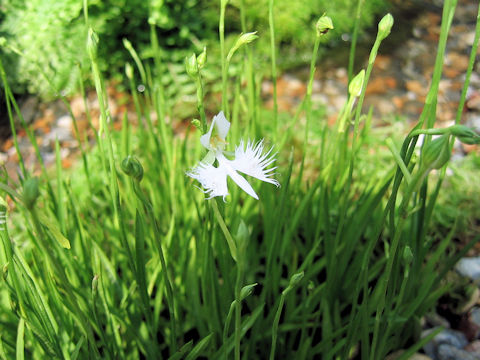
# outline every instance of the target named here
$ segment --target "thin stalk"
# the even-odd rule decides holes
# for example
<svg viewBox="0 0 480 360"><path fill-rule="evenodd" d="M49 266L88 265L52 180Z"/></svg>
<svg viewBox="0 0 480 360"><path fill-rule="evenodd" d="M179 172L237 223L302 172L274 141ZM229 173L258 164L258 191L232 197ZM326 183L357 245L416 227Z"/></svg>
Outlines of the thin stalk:
<svg viewBox="0 0 480 360"><path fill-rule="evenodd" d="M173 353L177 350L176 337L176 328L175 305L172 283L168 273L168 269L164 254L160 240L163 237L157 223L152 206L141 190L139 181L132 181L134 191L139 200L143 203L145 213L153 225L154 233L157 241L155 241L162 266L167 298L169 313L170 313L171 331L171 352Z"/></svg>
<svg viewBox="0 0 480 360"><path fill-rule="evenodd" d="M237 248L234 240L228 229L222 216L219 211L216 199L213 199L210 203L212 206L213 211L216 219L224 235L228 245L232 258L237 262Z"/></svg>
<svg viewBox="0 0 480 360"><path fill-rule="evenodd" d="M311 114L311 98L313 90L313 84L316 67L315 65L318 54L318 51L320 43L320 37L318 34L315 39L314 47L312 57L310 64L310 71L309 80L307 88L307 92L304 100L305 104L306 125L305 128L303 147L303 154L298 177L298 181L302 181L305 159L308 146L308 142L310 123L312 115Z"/></svg>
<svg viewBox="0 0 480 360"><path fill-rule="evenodd" d="M477 16L475 34L471 49L469 61L465 77L465 79L457 111L455 122L456 124L460 123L466 98L467 91L469 86L470 79L475 61L477 52L478 45L480 34L480 4L479 2Z"/></svg>
<svg viewBox="0 0 480 360"><path fill-rule="evenodd" d="M349 83L352 79L353 75L356 47L359 29L360 25L361 15L362 10L365 0L358 0L357 2L357 6L353 31L349 57L348 74L348 81Z"/></svg>
<svg viewBox="0 0 480 360"><path fill-rule="evenodd" d="M5 95L5 98L10 125L13 143L16 150L16 154L17 154L21 171L24 178L26 178L27 174L22 154L21 154L18 143L17 134L15 127L11 106L9 94L10 92L7 80L6 79L6 74L0 57L0 76L2 79L3 87Z"/></svg>
<svg viewBox="0 0 480 360"><path fill-rule="evenodd" d="M280 298L278 307L276 312L275 315L272 328L272 342L269 360L274 360L275 358L276 345L278 334L278 328L280 319L284 304L285 300L285 295L286 294L282 293Z"/></svg>
<svg viewBox="0 0 480 360"><path fill-rule="evenodd" d="M228 337L228 330L230 326L231 320L236 307L237 300L233 300L231 304L225 321L223 335L224 358L224 360L228 360L228 343L227 345Z"/></svg>
<svg viewBox="0 0 480 360"><path fill-rule="evenodd" d="M241 286L243 275L243 264L244 258L242 253L242 257L240 263L237 263L237 273L235 287L235 299L236 297L235 304L236 304L235 309L235 348L234 352L235 356L235 360L240 360L241 330L241 301L240 296L241 290Z"/></svg>
<svg viewBox="0 0 480 360"><path fill-rule="evenodd" d="M271 62L272 81L273 87L273 100L274 122L274 127L275 137L277 137L278 129L278 114L277 91L277 80L276 57L275 34L274 14L273 11L274 4L274 0L269 0L269 20L270 40Z"/></svg>
<svg viewBox="0 0 480 360"><path fill-rule="evenodd" d="M197 109L199 113L201 122L202 130L202 134L205 134L207 131L208 125L207 127L207 122L204 104L204 90L203 83L201 75L201 71L199 71L199 72L195 78L196 87L197 105Z"/></svg>
<svg viewBox="0 0 480 360"><path fill-rule="evenodd" d="M220 12L219 27L220 49L222 69L222 109L224 112L226 117L229 118L228 103L227 77L228 77L227 71L225 51L225 14L226 6L229 0L220 0Z"/></svg>

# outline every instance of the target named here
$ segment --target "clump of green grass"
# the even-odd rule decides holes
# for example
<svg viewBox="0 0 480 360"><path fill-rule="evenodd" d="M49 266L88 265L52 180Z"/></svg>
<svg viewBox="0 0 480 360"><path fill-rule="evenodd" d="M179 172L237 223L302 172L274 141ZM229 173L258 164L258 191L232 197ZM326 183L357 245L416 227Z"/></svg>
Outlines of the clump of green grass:
<svg viewBox="0 0 480 360"><path fill-rule="evenodd" d="M40 177L33 177L20 158L20 184L13 186L6 176L0 186L3 198L8 197L14 206L8 211L5 200L0 205L8 220L0 232L2 238L0 259L3 269L0 352L2 358L128 359L263 358L345 358L380 359L390 352L414 343L401 357L405 359L435 334L416 342L421 318L449 288L441 282L449 268L474 244L475 238L456 255L444 254L454 232L432 245L429 230L454 138L477 143L479 136L460 124L443 130L434 129L436 100L446 42L456 1L446 0L435 70L422 116L401 144L391 140L383 141L391 156L380 166L371 165L371 176L362 167L375 135L369 114L361 114L365 90L381 42L390 32L394 19L388 14L380 22L367 67L350 80L349 97L334 127L312 115L309 91L296 117L290 118L275 110L271 113L262 108L253 52L254 35L240 36L236 47L228 49L222 41L222 103L217 105L232 123L225 151L230 151L240 140L265 138L278 150L276 176L282 187L251 181L260 200L249 196L231 182L226 203L216 198L207 200L186 173L206 155L198 139L210 127L204 104L204 64L208 61L207 52L187 59L187 69L197 89L198 120L191 121L199 129L182 137L173 135L171 112L161 78L165 69L155 52L152 64L140 62L133 44L126 44L135 65L126 68L132 87L132 96L140 122L134 130L125 115L121 132L112 131L103 79L97 63L98 48L102 46L92 28L86 35L91 71L101 109L100 129L94 129L97 146L82 143L81 159L74 172L64 172L58 160L53 176L43 165ZM320 41L331 25L326 17L321 17L313 36L315 56ZM12 128L14 112L22 118L0 67ZM243 70L236 78L229 77L228 66L232 56L240 57ZM301 146L291 146L299 138L294 126L301 115L307 117ZM416 143L420 134L426 134L426 140L417 154ZM139 95L134 89L139 78L146 90ZM312 138L309 128L314 122L320 138ZM313 79L316 64L312 60L309 85ZM25 127L34 146L37 142L30 129ZM432 169L441 175L436 179L429 179ZM275 47L272 47L272 62L275 67ZM476 54L478 35L471 53Z"/></svg>

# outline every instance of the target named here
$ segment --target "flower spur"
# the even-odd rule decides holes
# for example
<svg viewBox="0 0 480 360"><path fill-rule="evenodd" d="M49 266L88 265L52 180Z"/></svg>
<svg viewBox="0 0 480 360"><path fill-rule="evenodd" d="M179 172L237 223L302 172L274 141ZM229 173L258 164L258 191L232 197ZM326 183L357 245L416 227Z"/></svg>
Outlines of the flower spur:
<svg viewBox="0 0 480 360"><path fill-rule="evenodd" d="M225 139L228 133L230 127L230 123L221 111L218 115L214 116L212 123L208 132L200 137L200 143L208 150L207 154L199 164L186 174L199 181L203 188L205 193L209 195L208 199L218 196L222 196L224 200L229 193L227 185L227 175L243 190L249 195L258 200L258 196L250 184L239 172L266 182L279 186L278 181L272 178L274 174L275 167L267 169L275 160L275 154L271 154L273 147L268 152L263 153L264 145L262 140L256 143L249 141L245 144L243 139L234 151L234 160L230 160L224 156L231 154L225 151L226 143ZM217 135L212 136L213 128L216 127ZM218 167L212 166L217 159Z"/></svg>

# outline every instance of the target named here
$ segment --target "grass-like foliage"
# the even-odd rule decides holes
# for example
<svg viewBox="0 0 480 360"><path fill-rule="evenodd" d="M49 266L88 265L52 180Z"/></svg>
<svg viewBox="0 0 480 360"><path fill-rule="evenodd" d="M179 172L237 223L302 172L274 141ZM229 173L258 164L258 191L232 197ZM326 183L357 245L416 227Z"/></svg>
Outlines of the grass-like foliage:
<svg viewBox="0 0 480 360"><path fill-rule="evenodd" d="M217 106L231 123L227 138L224 127L202 144L211 121L205 112L203 71L208 60L206 52L186 59L187 72L197 90L199 119L182 136L173 134L174 123L162 79L165 68L157 51L150 64L139 60L132 43L129 48L133 61L127 68L139 123L134 127L125 115L121 131L114 131L109 116L109 106L97 58L102 43L90 28L86 48L102 114L94 148L79 137L81 157L74 172L62 171L58 142L56 172L42 166L40 177L34 177L20 157L20 183L15 185L7 178L0 184L2 217L0 262L3 267L0 309L0 359L25 359L196 359L276 359L382 359L392 350L408 348L401 358L405 359L431 337L419 340L420 318L435 305L438 298L449 288L441 280L462 254L445 254L454 233L434 242L428 234L454 138L470 143L478 142L478 135L461 125L434 130L437 95L445 48L456 1L445 0L435 71L422 115L401 144L391 139L384 141L391 153L385 167L366 162L365 153L379 150L371 147L371 115L361 113L365 90L382 40L389 34L394 20L389 14L381 20L367 67L350 80L348 100L332 127L312 109L311 98L315 64L312 60L307 94L297 114L292 117L277 110L266 110L261 106L257 62L251 51L257 35L245 32L230 49L224 43L224 23L227 0L221 2L220 29L222 104ZM229 172L228 196L206 200L199 183L187 176L203 158L216 178L201 178L208 184ZM230 171L246 172L248 166L264 171L276 151L275 176L281 187L247 178L259 200L241 190L249 187ZM255 150L236 153L236 165L228 168L236 145L263 138L266 151L273 145L275 150L255 164ZM323 37L334 24L323 15L312 33L314 60ZM6 80L5 70L0 67L12 128L14 112L22 118ZM274 1L269 1L272 47L272 65L275 70ZM231 58L239 58L243 70L238 77L228 76ZM467 88L480 33L479 22L465 84ZM42 163L33 132L25 127ZM417 139L422 133L426 137L418 152ZM145 84L145 92L137 93L136 82ZM439 176L428 180L432 170ZM309 133L314 123L318 133Z"/></svg>

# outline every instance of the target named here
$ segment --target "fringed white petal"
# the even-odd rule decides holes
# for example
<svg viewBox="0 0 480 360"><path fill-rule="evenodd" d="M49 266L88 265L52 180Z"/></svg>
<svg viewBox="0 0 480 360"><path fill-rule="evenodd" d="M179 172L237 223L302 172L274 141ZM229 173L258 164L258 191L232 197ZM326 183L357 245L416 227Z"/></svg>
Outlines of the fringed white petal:
<svg viewBox="0 0 480 360"><path fill-rule="evenodd" d="M224 200L228 194L227 181L227 173L224 168L220 167L216 168L210 164L200 162L198 166L194 168L189 172L187 172L187 175L199 181L204 189L204 192L210 196L206 199L210 199L217 196L222 196Z"/></svg>
<svg viewBox="0 0 480 360"><path fill-rule="evenodd" d="M267 152L263 153L264 146L263 145L263 139L255 144L249 140L246 145L242 139L240 143L235 150L235 159L231 161L232 168L245 174L256 178L262 181L270 183L279 186L279 182L277 180L273 179L275 167L267 169L275 160L275 154L271 154L273 147Z"/></svg>
<svg viewBox="0 0 480 360"><path fill-rule="evenodd" d="M258 200L258 196L246 179L236 172L232 165L233 161L226 159L223 154L217 154L217 159L219 163L219 168L223 169L239 187L249 195Z"/></svg>

